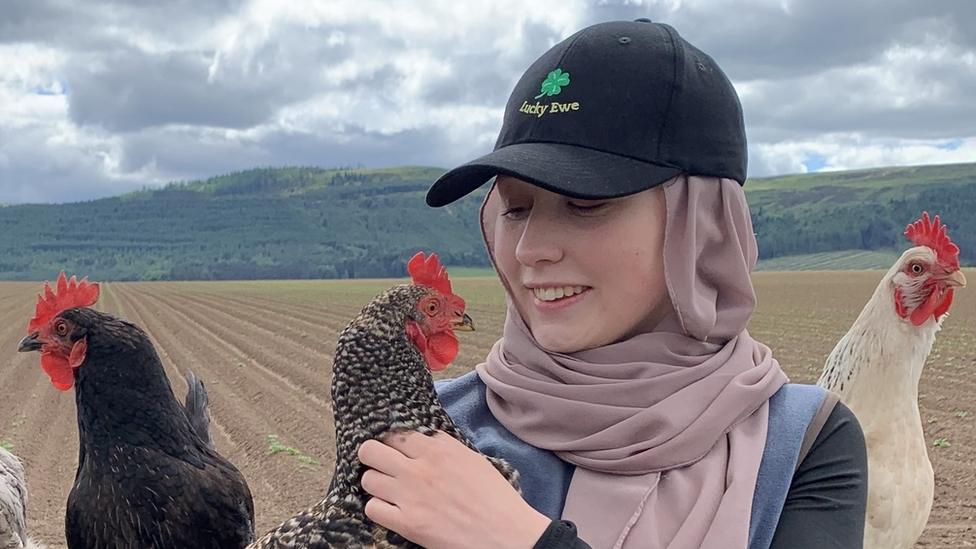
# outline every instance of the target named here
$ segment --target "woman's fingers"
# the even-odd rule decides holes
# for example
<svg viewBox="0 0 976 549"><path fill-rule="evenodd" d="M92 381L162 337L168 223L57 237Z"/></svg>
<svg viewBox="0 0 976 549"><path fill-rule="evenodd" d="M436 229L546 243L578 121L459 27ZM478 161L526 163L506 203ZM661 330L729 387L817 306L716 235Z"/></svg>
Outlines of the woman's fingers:
<svg viewBox="0 0 976 549"><path fill-rule="evenodd" d="M366 466L390 476L396 476L404 471L408 466L410 458L404 455L401 451L378 440L371 439L362 443L357 451L357 455L360 461Z"/></svg>
<svg viewBox="0 0 976 549"><path fill-rule="evenodd" d="M406 522L402 517L402 513L398 507L379 498L373 497L368 500L365 506L364 511L368 518L386 528L402 534L404 529L404 523Z"/></svg>
<svg viewBox="0 0 976 549"><path fill-rule="evenodd" d="M372 496L394 505L398 501L397 494L397 483L394 478L379 471L374 469L368 469L363 475L361 481L361 485L364 490Z"/></svg>

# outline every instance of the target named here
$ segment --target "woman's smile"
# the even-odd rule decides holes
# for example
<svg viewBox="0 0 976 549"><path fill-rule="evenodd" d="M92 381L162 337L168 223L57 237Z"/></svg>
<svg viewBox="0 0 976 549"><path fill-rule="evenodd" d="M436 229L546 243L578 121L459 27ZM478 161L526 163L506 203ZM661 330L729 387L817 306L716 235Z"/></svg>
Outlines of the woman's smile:
<svg viewBox="0 0 976 549"><path fill-rule="evenodd" d="M532 302L535 307L542 312L548 312L561 311L583 300L591 290L589 286L571 285L565 286L527 287L532 294L533 298Z"/></svg>

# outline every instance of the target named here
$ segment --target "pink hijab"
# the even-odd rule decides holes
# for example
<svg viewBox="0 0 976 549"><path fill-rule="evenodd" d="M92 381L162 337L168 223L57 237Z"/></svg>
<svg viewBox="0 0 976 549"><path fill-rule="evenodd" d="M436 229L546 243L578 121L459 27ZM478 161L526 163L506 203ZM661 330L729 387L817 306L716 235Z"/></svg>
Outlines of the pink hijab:
<svg viewBox="0 0 976 549"><path fill-rule="evenodd" d="M576 523L580 537L596 549L695 548L746 548L754 489L767 433L768 399L788 380L766 346L750 337L745 328L756 303L750 275L757 259L757 247L743 190L734 180L681 175L663 184L667 211L663 260L668 290L674 310L653 330L616 343L571 354L548 353L535 340L509 298L503 336L476 370L487 387L487 403L494 416L517 437L576 465L562 517ZM482 231L493 262L493 225L498 206L492 189L482 208Z"/></svg>

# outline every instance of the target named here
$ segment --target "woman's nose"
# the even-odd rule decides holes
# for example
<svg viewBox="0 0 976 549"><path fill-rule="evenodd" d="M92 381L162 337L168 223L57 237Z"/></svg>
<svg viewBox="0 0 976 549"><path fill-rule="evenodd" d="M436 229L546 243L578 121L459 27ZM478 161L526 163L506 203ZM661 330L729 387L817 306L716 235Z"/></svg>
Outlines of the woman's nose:
<svg viewBox="0 0 976 549"><path fill-rule="evenodd" d="M541 262L555 262L560 260L564 253L561 235L556 223L539 210L532 210L524 226L515 251L516 259L525 266L533 266Z"/></svg>

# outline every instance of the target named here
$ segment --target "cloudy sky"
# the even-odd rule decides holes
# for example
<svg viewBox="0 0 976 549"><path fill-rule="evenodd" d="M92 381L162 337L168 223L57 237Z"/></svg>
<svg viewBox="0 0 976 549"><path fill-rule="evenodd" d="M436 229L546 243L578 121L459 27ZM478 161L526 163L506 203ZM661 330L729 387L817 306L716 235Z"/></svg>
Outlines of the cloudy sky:
<svg viewBox="0 0 976 549"><path fill-rule="evenodd" d="M449 167L490 150L499 127L505 100L522 71L547 48L586 25L607 20L646 17L674 25L684 37L714 57L733 81L743 102L750 139L750 176L889 165L976 161L976 0L662 0L658 1L498 0L491 2L459 0L374 1L370 0L177 0L139 1L0 0L0 203L75 201L258 166L298 165L375 167L414 164Z"/></svg>

